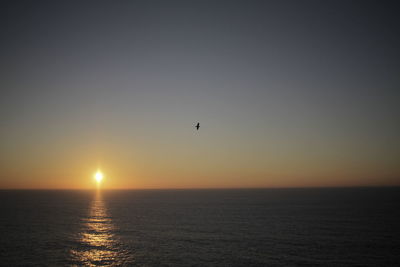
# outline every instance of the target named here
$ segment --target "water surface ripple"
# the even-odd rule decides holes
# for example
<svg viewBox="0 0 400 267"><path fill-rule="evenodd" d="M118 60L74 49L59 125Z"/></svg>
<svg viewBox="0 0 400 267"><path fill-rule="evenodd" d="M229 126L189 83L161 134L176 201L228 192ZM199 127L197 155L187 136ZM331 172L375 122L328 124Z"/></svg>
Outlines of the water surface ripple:
<svg viewBox="0 0 400 267"><path fill-rule="evenodd" d="M90 191L74 191L6 190L0 191L0 266L165 266L397 266L400 261L400 188L392 188L279 189L229 190L143 190L94 192Z"/></svg>

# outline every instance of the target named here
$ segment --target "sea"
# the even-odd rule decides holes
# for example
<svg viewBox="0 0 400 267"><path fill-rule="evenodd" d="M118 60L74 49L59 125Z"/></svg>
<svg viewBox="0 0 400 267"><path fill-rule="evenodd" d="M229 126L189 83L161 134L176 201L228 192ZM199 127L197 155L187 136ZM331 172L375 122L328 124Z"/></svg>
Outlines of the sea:
<svg viewBox="0 0 400 267"><path fill-rule="evenodd" d="M400 266L400 187L395 187L367 188L313 188L291 189L161 190L79 191L45 190L0 190L0 266L7 266Z"/></svg>

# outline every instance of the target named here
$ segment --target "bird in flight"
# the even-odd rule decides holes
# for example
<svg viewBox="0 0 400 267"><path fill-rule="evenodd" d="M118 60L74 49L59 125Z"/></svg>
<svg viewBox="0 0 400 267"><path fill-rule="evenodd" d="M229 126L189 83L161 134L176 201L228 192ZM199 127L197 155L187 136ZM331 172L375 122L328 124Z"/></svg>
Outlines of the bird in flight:
<svg viewBox="0 0 400 267"><path fill-rule="evenodd" d="M195 126L198 131L200 127L200 125L199 121L196 126Z"/></svg>

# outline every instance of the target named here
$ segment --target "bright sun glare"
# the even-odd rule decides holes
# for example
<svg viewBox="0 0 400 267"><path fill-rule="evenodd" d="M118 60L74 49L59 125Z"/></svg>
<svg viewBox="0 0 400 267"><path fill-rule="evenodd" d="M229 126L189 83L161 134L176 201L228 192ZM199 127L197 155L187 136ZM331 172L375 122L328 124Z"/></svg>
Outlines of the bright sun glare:
<svg viewBox="0 0 400 267"><path fill-rule="evenodd" d="M101 171L97 171L94 175L94 178L98 184L100 184L103 178L103 175Z"/></svg>

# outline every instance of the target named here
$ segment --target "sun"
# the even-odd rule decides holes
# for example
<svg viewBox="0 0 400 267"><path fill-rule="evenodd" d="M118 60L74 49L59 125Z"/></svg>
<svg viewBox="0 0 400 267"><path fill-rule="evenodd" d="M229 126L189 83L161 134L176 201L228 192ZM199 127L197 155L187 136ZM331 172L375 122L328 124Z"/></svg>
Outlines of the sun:
<svg viewBox="0 0 400 267"><path fill-rule="evenodd" d="M99 170L94 174L94 178L99 185L102 181L104 176L102 172Z"/></svg>

